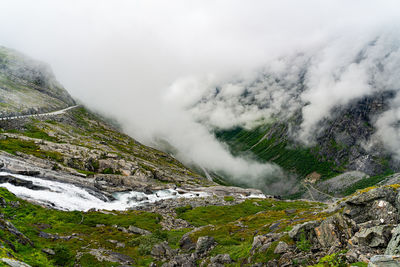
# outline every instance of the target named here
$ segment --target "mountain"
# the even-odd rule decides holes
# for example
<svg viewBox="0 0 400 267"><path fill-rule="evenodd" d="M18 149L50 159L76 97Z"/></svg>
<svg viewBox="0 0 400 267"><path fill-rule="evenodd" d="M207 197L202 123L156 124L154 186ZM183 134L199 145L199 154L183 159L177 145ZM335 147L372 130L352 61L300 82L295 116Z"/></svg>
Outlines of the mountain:
<svg viewBox="0 0 400 267"><path fill-rule="evenodd" d="M353 159L349 157L348 164L334 164L334 159L354 148L362 154L362 146L349 142L342 152L342 142L336 141L369 136L373 133L372 127L364 123L367 114L379 112L390 95L374 96L342 110L350 117L340 116L326 123L332 128L321 132L318 143L320 154L296 141L291 134L291 127L299 124L302 118L294 116L288 121L257 122L255 127L237 127L229 130L215 129L215 135L230 146L233 154L251 153L260 160L276 162L301 178L317 176L326 182L336 181L322 189L323 182L301 184L312 199L335 187L347 187L356 175L361 182L371 178L380 185L348 193L347 198L335 199L331 197L325 202L305 200L285 200L263 194L260 190L218 185L185 166L169 154L143 145L120 131L112 121L82 106L78 106L47 68L13 51L2 48L2 89L6 104L1 106L0 137L0 266L11 266L197 266L364 266L381 266L382 262L399 265L398 258L386 255L396 254L400 251L399 234L399 221L400 175L364 178L365 172L344 177L335 175L351 169ZM375 167L362 169L374 173L393 169L390 160ZM338 143L333 151L324 147L332 138ZM319 156L330 154L332 159L323 161ZM351 137L338 139L335 132L343 136L347 133ZM27 102L23 97L24 93L31 99Z"/></svg>
<svg viewBox="0 0 400 267"><path fill-rule="evenodd" d="M39 112L44 112L64 108L76 103L69 94L56 79L49 66L44 63L34 60L16 51L0 46L0 113L3 117L8 115L19 114L33 114Z"/></svg>
<svg viewBox="0 0 400 267"><path fill-rule="evenodd" d="M311 196L304 184L311 182L312 186L334 197L339 197L353 192L357 189L371 186L388 176L399 171L398 130L398 92L400 84L395 74L398 67L398 45L380 36L347 57L342 63L341 58L333 63L324 61L327 52L323 49L280 58L263 68L251 77L239 76L219 82L201 95L200 100L187 108L196 120L206 125L219 141L227 146L233 155L251 159L265 164L274 163L284 169L285 175L277 178L284 181L288 177L294 177L298 181L283 193L287 197L301 197L312 198L320 196ZM332 184L329 180L340 175L345 181L341 183L341 188L326 190ZM238 182L223 173L215 173L215 178L221 181L233 184ZM266 174L263 190L267 193L271 180ZM330 68L322 73L319 68Z"/></svg>

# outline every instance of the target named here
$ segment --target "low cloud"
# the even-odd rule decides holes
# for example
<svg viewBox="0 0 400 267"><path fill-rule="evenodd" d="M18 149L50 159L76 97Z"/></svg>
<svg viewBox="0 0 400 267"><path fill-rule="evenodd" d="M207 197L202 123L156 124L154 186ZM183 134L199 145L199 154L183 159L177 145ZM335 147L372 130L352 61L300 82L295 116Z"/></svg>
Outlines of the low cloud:
<svg viewBox="0 0 400 267"><path fill-rule="evenodd" d="M236 179L250 178L252 184L280 174L279 168L273 165L258 163L250 159L233 157L225 146L217 141L209 131L211 127L227 128L238 125L250 127L258 120L286 119L300 111L304 120L297 138L306 142L312 142L312 136L319 121L330 116L331 108L348 103L353 99L384 89L398 89L398 77L390 72L398 69L397 51L399 22L398 11L400 7L397 1L338 0L318 1L258 1L246 2L233 0L211 1L137 1L85 0L53 1L3 0L0 7L0 43L51 64L56 75L71 94L90 107L119 120L127 133L147 144L155 144L154 140L162 138L178 149L178 158L186 162L194 162L210 170L224 172ZM377 127L389 127L396 116L384 115L377 123Z"/></svg>

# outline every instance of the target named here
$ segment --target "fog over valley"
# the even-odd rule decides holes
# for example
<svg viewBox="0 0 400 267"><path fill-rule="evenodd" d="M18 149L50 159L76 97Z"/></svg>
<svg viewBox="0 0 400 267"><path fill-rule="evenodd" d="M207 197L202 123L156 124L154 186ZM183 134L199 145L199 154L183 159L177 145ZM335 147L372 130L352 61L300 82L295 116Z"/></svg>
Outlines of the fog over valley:
<svg viewBox="0 0 400 267"><path fill-rule="evenodd" d="M361 145L367 150L379 143L400 159L399 121L400 117L400 30L399 5L397 1L337 1L237 1L122 1L89 0L83 1L3 0L0 5L0 45L15 49L50 64L57 78L74 98L90 108L119 122L124 131L144 144L174 152L174 157L187 164L217 174L226 176L240 184L260 188L273 193L288 186L296 179L274 163L259 161L249 153L233 153L227 144L215 137L219 131L242 127L249 130L272 122L298 120L288 130L293 141L306 147L316 144L317 133L322 132L326 121L335 118L338 109L362 98L384 92L392 92L388 108L370 119L376 132Z"/></svg>

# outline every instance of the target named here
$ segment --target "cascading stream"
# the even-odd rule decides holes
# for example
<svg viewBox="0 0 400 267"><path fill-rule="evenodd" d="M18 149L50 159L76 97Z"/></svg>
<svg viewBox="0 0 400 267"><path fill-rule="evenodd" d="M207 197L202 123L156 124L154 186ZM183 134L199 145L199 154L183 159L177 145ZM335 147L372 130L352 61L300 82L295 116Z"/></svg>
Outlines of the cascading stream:
<svg viewBox="0 0 400 267"><path fill-rule="evenodd" d="M126 209L155 202L163 199L203 197L210 195L204 192L192 192L178 193L178 190L169 189L157 191L151 194L147 194L135 191L114 193L115 200L111 201L105 201L106 197L102 197L93 193L91 194L89 189L82 188L72 184L58 182L24 175L12 174L5 172L0 172L0 176L12 176L19 179L32 182L33 185L41 188L37 190L35 190L22 186L17 186L8 182L0 184L0 187L6 188L11 192L24 199L34 201L56 209L72 211L72 210L85 211L92 209L117 210L126 210Z"/></svg>

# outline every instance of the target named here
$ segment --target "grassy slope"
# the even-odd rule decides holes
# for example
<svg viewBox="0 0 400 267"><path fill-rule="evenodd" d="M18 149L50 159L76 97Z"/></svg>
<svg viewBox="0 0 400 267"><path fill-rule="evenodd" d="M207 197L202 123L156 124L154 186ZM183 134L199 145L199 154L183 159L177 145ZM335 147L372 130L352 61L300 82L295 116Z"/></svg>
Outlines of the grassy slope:
<svg viewBox="0 0 400 267"><path fill-rule="evenodd" d="M14 257L33 266L53 266L64 260L63 266L71 266L75 263L79 263L83 266L97 266L101 263L88 253L89 249L104 248L127 255L135 259L135 266L145 266L154 260L150 255L150 251L153 245L166 240L173 248L178 246L178 242L182 235L191 229L165 231L161 230L160 221L162 217L158 214L139 211L113 212L109 214L98 212L67 212L47 209L27 202L17 198L5 189L0 189L0 196L7 201L6 207L0 208L0 212L4 214L4 218L12 223L33 242L34 246L21 244L11 235L5 231L0 231L0 243L5 247L0 249L0 256ZM219 244L210 254L228 253L237 262L232 266L240 266L241 261L249 256L253 235L271 232L271 225L279 221L279 225L272 231L278 232L290 230L296 218L296 223L317 219L322 219L328 215L324 213L315 213L325 207L321 204L298 201L294 202L288 202L263 199L255 199L231 206L213 206L181 209L178 213L178 217L185 219L196 226L213 224L190 236L195 240L200 236L206 235L213 236ZM153 232L150 236L140 236L119 231L113 225L126 227L133 225ZM40 231L65 236L75 233L79 238L52 241L38 236ZM253 261L263 261L279 257L273 251L273 247L265 254L256 254ZM49 256L42 252L42 248L50 248L59 252L56 256ZM126 244L125 248L118 248L107 240L116 240ZM283 211L287 209L296 209L295 213L288 215ZM75 256L78 251L83 253L80 260L75 260ZM17 207L12 207L11 201L17 201L21 204ZM116 264L102 262L101 266L111 266ZM286 235L282 240L293 242ZM40 230L45 225L50 228ZM10 243L16 247L14 252ZM96 224L105 224L97 228Z"/></svg>
<svg viewBox="0 0 400 267"><path fill-rule="evenodd" d="M273 162L279 165L286 170L296 173L301 179L315 171L322 175L322 179L330 178L344 171L331 161L321 159L316 156L318 147L304 148L295 145L286 138L286 128L282 125L274 125L272 129L270 125L264 125L251 130L247 130L242 128L238 128L222 131L216 133L217 138L222 141L227 143L231 149L232 153L236 155L245 153L249 153L257 158L255 159L265 162ZM263 139L266 134L267 137Z"/></svg>
<svg viewBox="0 0 400 267"><path fill-rule="evenodd" d="M14 136L3 137L0 141L0 149L13 154L20 152L47 159L63 166L71 167L82 173L91 175L101 171L97 170L100 159L106 159L108 154L112 154L129 162L133 161L139 163L139 169L152 172L156 175L160 169L163 173L164 177L172 177L170 182L174 182L173 177L182 177L190 180L195 183L201 183L206 182L206 180L184 166L178 161L167 154L152 148L142 145L133 139L110 126L99 117L89 112L84 108L76 108L68 112L68 115L52 117L47 120L42 120L28 119L24 121L19 121L18 127L13 126L9 127L3 123L4 129L1 130L4 135L11 134ZM82 160L72 161L68 161L69 156L62 151L53 151L42 145L42 140L54 145L61 144L71 144L81 151ZM100 170L104 173L119 174L118 170ZM94 159L88 164L90 157ZM25 141L24 137L32 138ZM95 155L100 155L96 159Z"/></svg>

